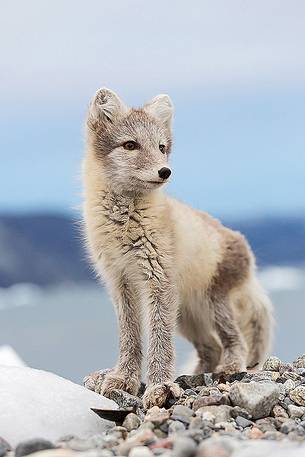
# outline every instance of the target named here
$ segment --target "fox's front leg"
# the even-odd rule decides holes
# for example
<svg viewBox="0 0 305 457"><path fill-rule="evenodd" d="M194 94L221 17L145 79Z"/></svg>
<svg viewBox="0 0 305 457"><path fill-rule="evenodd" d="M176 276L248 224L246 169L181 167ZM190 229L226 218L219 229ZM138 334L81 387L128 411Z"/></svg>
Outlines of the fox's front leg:
<svg viewBox="0 0 305 457"><path fill-rule="evenodd" d="M179 386L172 382L173 378L175 357L174 350L173 337L176 323L178 303L177 296L174 286L169 280L164 278L162 281L154 279L150 282L149 311L149 327L148 370L148 382L146 390L143 397L143 403L145 408L149 408L156 405L160 407L164 405L167 399L170 395L179 398L181 394L181 390Z"/></svg>
<svg viewBox="0 0 305 457"><path fill-rule="evenodd" d="M139 301L136 293L127 285L127 281L122 280L112 288L112 295L116 306L119 331L119 357L117 365L114 369L107 373L101 387L100 393L108 397L114 389L120 389L136 395L139 389L140 383L142 355L141 326L141 313L139 307Z"/></svg>

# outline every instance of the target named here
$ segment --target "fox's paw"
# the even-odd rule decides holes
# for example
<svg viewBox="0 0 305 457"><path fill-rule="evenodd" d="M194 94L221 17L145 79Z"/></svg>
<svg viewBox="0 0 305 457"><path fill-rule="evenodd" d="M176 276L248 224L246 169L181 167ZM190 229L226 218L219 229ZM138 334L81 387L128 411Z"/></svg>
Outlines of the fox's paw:
<svg viewBox="0 0 305 457"><path fill-rule="evenodd" d="M87 375L83 380L83 385L88 389L97 393L100 393L101 387L105 378L107 374L114 371L114 369L104 369L102 370L98 370Z"/></svg>
<svg viewBox="0 0 305 457"><path fill-rule="evenodd" d="M160 407L164 406L168 399L172 397L172 398L176 399L180 398L183 392L179 385L175 383L171 382L167 382L162 384L150 384L146 389L143 396L143 404L145 409L148 409L154 406L158 406Z"/></svg>
<svg viewBox="0 0 305 457"><path fill-rule="evenodd" d="M117 389L122 390L129 393L133 395L137 395L140 385L140 381L131 376L127 374L119 373L114 370L112 370L106 374L102 383L100 387L100 391L98 393L106 397L110 397L112 391Z"/></svg>
<svg viewBox="0 0 305 457"><path fill-rule="evenodd" d="M219 364L215 369L215 373L219 373L227 375L231 375L236 373L247 372L246 365L243 361L239 360L232 360L232 361Z"/></svg>

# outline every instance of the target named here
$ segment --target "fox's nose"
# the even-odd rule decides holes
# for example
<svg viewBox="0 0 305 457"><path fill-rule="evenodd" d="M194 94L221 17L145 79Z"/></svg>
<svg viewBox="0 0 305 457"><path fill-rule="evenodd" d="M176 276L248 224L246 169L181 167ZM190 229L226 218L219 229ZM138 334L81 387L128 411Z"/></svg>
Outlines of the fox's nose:
<svg viewBox="0 0 305 457"><path fill-rule="evenodd" d="M163 179L167 179L171 175L171 171L170 169L166 167L163 167L159 170L158 171L159 177Z"/></svg>

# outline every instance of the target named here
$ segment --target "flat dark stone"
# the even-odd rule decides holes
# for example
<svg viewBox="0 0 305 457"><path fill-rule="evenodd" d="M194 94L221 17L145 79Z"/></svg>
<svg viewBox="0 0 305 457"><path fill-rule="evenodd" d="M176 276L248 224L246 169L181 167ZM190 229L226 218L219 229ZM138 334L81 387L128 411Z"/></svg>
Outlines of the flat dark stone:
<svg viewBox="0 0 305 457"><path fill-rule="evenodd" d="M116 423L116 425L122 425L127 415L132 412L135 412L135 408L131 407L124 409L105 409L91 408L91 410L103 419L111 421Z"/></svg>

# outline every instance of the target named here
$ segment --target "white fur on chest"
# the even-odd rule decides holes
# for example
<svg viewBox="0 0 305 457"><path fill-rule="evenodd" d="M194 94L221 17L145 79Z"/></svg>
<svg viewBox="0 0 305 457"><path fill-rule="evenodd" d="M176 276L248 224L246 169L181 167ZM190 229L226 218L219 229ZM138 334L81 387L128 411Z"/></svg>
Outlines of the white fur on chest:
<svg viewBox="0 0 305 457"><path fill-rule="evenodd" d="M103 197L99 206L95 208L94 244L93 249L99 253L98 260L98 266L103 274L116 274L120 273L127 277L134 277L146 279L153 277L160 277L163 272L164 249L162 245L164 242L160 233L160 223L158 215L158 208L145 202L137 205L126 198L115 198L111 195L105 194Z"/></svg>

